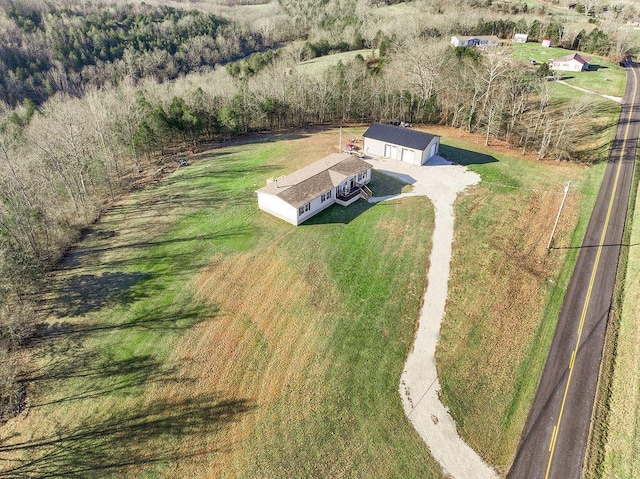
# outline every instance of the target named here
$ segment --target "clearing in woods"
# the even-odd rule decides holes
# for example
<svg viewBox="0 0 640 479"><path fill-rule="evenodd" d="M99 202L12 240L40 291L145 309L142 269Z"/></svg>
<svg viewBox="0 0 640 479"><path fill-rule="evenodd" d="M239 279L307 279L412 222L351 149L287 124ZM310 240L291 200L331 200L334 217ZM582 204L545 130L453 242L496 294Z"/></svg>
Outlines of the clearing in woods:
<svg viewBox="0 0 640 479"><path fill-rule="evenodd" d="M334 206L296 228L257 210L254 192L269 176L280 175L336 151L338 130L258 137L202 153L194 164L119 202L97 223L50 280L50 291L42 306L49 314L41 343L33 346L34 366L27 379L28 411L0 429L2 473L29 476L68 475L166 477L441 477L439 468L404 415L398 393L399 377L410 347L424 289L434 212L426 198L411 198L370 205L361 201L348 208ZM484 181L458 199L449 298L438 355L443 395L464 438L494 465L510 462L538 379L566 281L603 168L524 159L495 144L490 150L479 146L483 139L447 128L428 127L444 137L443 154L479 172ZM574 184L552 254L543 251L566 180ZM370 186L377 196L399 192L406 185L378 174ZM345 129L346 136L360 136L365 128Z"/></svg>
<svg viewBox="0 0 640 479"><path fill-rule="evenodd" d="M65 475L168 477L441 477L439 469L404 415L397 389L401 371L409 349L424 287L434 212L425 197L374 205L361 201L348 208L334 206L297 228L258 210L254 192L269 176L283 174L336 150L338 130L309 134L269 135L204 153L189 166L113 206L72 251L61 269L51 276L51 290L42 307L50 312L41 343L34 346L35 364L27 382L29 396L27 413L13 420L0 430L1 473L34 477ZM370 187L381 194L399 193L405 184L377 173Z"/></svg>

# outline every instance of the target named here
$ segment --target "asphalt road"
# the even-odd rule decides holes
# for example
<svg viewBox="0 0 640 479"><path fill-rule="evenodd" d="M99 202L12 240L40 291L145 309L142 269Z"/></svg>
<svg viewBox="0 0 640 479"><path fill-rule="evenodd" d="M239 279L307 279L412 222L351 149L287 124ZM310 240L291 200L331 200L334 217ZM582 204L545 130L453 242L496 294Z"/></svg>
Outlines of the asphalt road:
<svg viewBox="0 0 640 479"><path fill-rule="evenodd" d="M579 479L581 475L590 426L604 342L605 330L612 304L613 292L634 167L635 156L640 128L640 92L638 67L634 64L627 68L627 87L623 99L621 113L607 168L564 301L554 337L540 383L524 430L516 457L507 478L512 479L552 478L557 479Z"/></svg>

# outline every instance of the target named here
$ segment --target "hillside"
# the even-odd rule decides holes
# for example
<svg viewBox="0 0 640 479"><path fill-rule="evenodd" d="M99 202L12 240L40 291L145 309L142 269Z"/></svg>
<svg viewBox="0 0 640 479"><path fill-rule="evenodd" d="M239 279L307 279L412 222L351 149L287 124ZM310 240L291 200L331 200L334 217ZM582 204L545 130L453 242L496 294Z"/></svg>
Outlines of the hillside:
<svg viewBox="0 0 640 479"><path fill-rule="evenodd" d="M229 470L230 477L261 477L273 469L280 477L353 475L365 469L380 477L440 477L439 469L402 414L397 395L397 376L410 344L429 251L432 206L419 200L353 208L352 213L328 211L315 223L294 233L257 213L252 193L265 179L334 151L337 125L358 136L369 122L403 120L444 134L443 153L478 172L484 181L459 201L451 294L438 355L444 398L464 437L490 462L505 472L514 450L552 331L562 292L610 146L626 74L617 60L638 47L638 31L626 23L640 13L632 2L578 4L574 10L567 1L370 2L330 0L312 8L305 2L224 1L83 3L0 1L0 405L2 452L9 475L83 474L93 464L99 475L213 475ZM561 187L570 178L577 187L560 234L568 249L545 257L540 247ZM551 82L537 63L576 50L593 60L594 69ZM449 38L453 34L498 35L506 42L496 51L452 48ZM516 30L529 33L529 43L514 46L509 40ZM403 186L378 175L376 187L396 191ZM538 45L545 36L554 41L552 50ZM401 279L409 275L414 281L407 291ZM524 298L521 307L512 305L513 295Z"/></svg>

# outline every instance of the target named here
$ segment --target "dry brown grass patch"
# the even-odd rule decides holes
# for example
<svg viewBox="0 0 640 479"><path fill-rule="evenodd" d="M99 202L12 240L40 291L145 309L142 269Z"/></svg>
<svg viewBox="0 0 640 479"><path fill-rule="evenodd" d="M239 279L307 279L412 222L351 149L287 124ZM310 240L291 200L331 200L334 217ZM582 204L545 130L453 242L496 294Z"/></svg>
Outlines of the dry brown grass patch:
<svg viewBox="0 0 640 479"><path fill-rule="evenodd" d="M321 321L335 298L330 292L310 309L306 303L317 296L317 283L327 279L327 273L318 266L302 275L272 249L268 248L260 253L245 253L223 258L217 257L197 277L194 283L200 298L215 306L219 312L216 317L204 323L188 334L176 353L178 363L186 365L183 376L198 378L195 390L248 401L256 408L225 430L221 439L225 443L238 445L246 441L260 420L279 402L289 397L293 389L298 391L297 397L308 399L323 395L317 389L316 379L328 366L318 355L324 340L318 333L317 322ZM230 461L247 455L239 455L237 448L232 455L230 451L221 451L216 458L219 473L231 466ZM313 414L314 408L312 399L306 407L291 408L298 414L290 420L301 421L300 414ZM194 395L194 385L190 384L176 395ZM301 322L301 312L306 315Z"/></svg>
<svg viewBox="0 0 640 479"><path fill-rule="evenodd" d="M517 387L514 378L528 352L539 326L550 280L554 280L564 258L564 250L547 251L548 240L562 197L562 191L539 189L524 190L516 202L512 193L508 192L490 197L483 193L481 185L465 198L465 218L458 218L446 319L442 329L443 338L438 347L438 366L446 385L458 390L453 409L467 439L493 464L508 463L510 452L506 452L504 444L511 442L509 448L515 447L518 431L505 432L503 421L508 412ZM555 237L554 245L567 245L572 228L576 224L580 199L578 195L568 197ZM466 218L485 218L492 224L486 230L488 234L483 237ZM519 422L510 422L510 427Z"/></svg>

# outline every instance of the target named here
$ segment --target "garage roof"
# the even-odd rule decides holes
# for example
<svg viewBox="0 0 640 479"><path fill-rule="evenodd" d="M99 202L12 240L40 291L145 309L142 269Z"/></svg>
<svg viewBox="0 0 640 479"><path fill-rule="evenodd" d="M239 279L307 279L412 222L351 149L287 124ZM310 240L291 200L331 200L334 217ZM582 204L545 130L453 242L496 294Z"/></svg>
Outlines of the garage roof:
<svg viewBox="0 0 640 479"><path fill-rule="evenodd" d="M425 150L431 141L438 136L432 134L411 129L378 123L373 123L362 136L369 138L410 148L420 150Z"/></svg>

